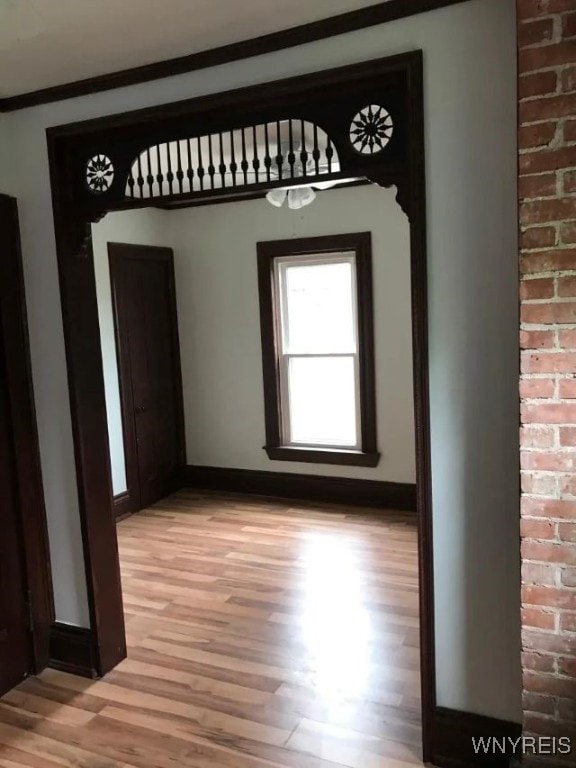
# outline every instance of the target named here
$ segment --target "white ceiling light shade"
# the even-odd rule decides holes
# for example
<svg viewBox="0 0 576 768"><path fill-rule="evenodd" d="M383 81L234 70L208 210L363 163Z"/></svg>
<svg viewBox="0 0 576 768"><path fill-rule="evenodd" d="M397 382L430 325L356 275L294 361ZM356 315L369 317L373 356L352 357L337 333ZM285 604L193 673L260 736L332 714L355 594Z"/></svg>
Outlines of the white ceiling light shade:
<svg viewBox="0 0 576 768"><path fill-rule="evenodd" d="M310 186L308 187L299 187L289 190L288 195L288 207L293 210L297 210L310 204L316 199L316 194L313 188Z"/></svg>
<svg viewBox="0 0 576 768"><path fill-rule="evenodd" d="M277 188L271 190L267 193L266 198L269 203L276 207L282 207L286 199L289 191L285 188Z"/></svg>
<svg viewBox="0 0 576 768"><path fill-rule="evenodd" d="M269 191L266 195L267 201L276 207L282 207L286 200L288 201L288 207L293 210L297 210L310 204L315 200L317 196L315 190L327 190L342 184L346 184L357 181L357 178L351 178L333 181L316 182L312 185L299 185L291 187L276 188Z"/></svg>
<svg viewBox="0 0 576 768"><path fill-rule="evenodd" d="M287 199L288 208L292 210L298 210L310 204L315 200L316 196L314 189L310 186L300 186L292 188L279 188L271 190L267 193L266 198L270 203L276 207L281 207Z"/></svg>

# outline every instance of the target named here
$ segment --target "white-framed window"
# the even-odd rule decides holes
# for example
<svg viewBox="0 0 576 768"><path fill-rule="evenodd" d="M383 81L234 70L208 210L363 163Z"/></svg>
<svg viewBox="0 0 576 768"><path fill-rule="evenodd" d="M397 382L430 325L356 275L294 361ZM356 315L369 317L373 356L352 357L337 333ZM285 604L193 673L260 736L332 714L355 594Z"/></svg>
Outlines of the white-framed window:
<svg viewBox="0 0 576 768"><path fill-rule="evenodd" d="M374 358L370 233L351 234L258 243L258 260L266 429L266 450L270 459L375 466L379 458L376 445Z"/></svg>
<svg viewBox="0 0 576 768"><path fill-rule="evenodd" d="M317 448L361 450L358 318L356 279L356 257L354 251L340 253L312 254L300 257L279 257L274 260L275 293L281 299L276 304L276 321L279 339L278 352L282 433L282 444L286 446Z"/></svg>

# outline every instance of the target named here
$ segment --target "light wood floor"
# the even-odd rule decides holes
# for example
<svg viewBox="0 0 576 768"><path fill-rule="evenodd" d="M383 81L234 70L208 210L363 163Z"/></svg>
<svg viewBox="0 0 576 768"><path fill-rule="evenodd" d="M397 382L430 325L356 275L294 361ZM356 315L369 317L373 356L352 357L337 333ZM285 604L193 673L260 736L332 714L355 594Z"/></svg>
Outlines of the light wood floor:
<svg viewBox="0 0 576 768"><path fill-rule="evenodd" d="M102 681L90 681L51 670L26 681L0 701L0 765L4 768L281 768L397 768L420 763L419 682L416 535L412 517L403 515L181 492L118 525L130 657Z"/></svg>

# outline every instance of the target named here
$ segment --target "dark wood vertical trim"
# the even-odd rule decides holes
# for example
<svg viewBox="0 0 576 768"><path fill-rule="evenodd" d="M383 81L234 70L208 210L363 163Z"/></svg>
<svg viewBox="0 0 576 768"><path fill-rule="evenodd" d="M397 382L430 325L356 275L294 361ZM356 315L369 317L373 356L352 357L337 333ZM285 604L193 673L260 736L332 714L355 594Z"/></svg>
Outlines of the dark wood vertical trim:
<svg viewBox="0 0 576 768"><path fill-rule="evenodd" d="M266 450L269 458L276 460L303 461L322 463L369 466L374 467L378 462L377 441L373 303L371 253L371 232L357 233L261 242L257 243L258 273L266 434ZM334 252L354 252L356 259L356 273L359 349L361 417L360 427L362 451L303 449L281 445L281 410L279 370L280 330L277 326L277 304L279 300L274 289L274 262L275 258L329 253Z"/></svg>
<svg viewBox="0 0 576 768"><path fill-rule="evenodd" d="M276 319L278 315L277 308L277 299L274 289L274 260L262 243L257 243L259 305L263 376L266 443L267 447L279 447L281 443L280 376L278 364L278 331Z"/></svg>
<svg viewBox="0 0 576 768"><path fill-rule="evenodd" d="M178 458L179 468L185 466L187 458L186 451L184 402L180 344L176 292L174 253L170 248L169 267L169 272L171 335L172 348L175 371L174 381L175 387L174 397L176 406ZM179 480L175 477L174 488L178 487Z"/></svg>
<svg viewBox="0 0 576 768"><path fill-rule="evenodd" d="M127 490L120 504L114 498L115 512L117 517L137 511L141 508L140 500L141 494L138 467L138 461L132 385L131 365L128 340L119 322L119 316L123 314L122 295L118 288L118 282L120 278L121 249L117 250L115 243L108 243L108 254L116 354L121 410L123 440Z"/></svg>
<svg viewBox="0 0 576 768"><path fill-rule="evenodd" d="M99 675L104 675L127 656L118 546L113 506L105 396L93 254L89 221L71 223L76 212L74 191L65 180L71 168L65 149L58 141L48 140L48 151L53 192L53 206L69 392L85 568L90 622L95 652L95 666ZM60 185L62 194L54 194Z"/></svg>
<svg viewBox="0 0 576 768"><path fill-rule="evenodd" d="M424 107L423 60L422 51L417 51L413 56L408 67L409 79L408 91L410 120L409 127L410 174L398 188L397 200L408 216L410 229L411 294L415 433L416 445L416 478L419 533L419 577L422 721L423 762L432 762L432 747L436 725L436 685L434 587L433 517L430 425L427 250ZM377 171L369 177L383 186L389 186L389 179Z"/></svg>
<svg viewBox="0 0 576 768"><path fill-rule="evenodd" d="M48 664L49 629L54 620L51 572L43 486L30 361L26 305L20 243L17 200L0 194L0 354L6 355L7 383L13 434L19 505L21 517L27 587L29 591L33 629L33 657L32 671L38 672Z"/></svg>
<svg viewBox="0 0 576 768"><path fill-rule="evenodd" d="M422 728L423 757L424 763L432 759L431 746L433 738L436 697L434 587L432 480L431 460L429 374L427 248L423 64L421 51L412 61L409 70L410 76L409 91L411 120L410 131L410 231L414 402L415 422L417 503L419 527L419 585L421 664Z"/></svg>
<svg viewBox="0 0 576 768"><path fill-rule="evenodd" d="M360 375L361 419L362 452L371 456L378 453L377 434L377 411L375 365L374 320L373 295L371 232L357 234L356 257L357 269L356 273L357 285L358 324Z"/></svg>

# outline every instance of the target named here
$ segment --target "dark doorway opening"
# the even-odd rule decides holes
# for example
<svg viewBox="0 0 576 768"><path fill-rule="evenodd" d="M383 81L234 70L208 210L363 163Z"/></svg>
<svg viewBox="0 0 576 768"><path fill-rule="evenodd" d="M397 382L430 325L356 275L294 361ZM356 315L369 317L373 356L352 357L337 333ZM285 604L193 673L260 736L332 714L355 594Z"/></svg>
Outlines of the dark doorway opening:
<svg viewBox="0 0 576 768"><path fill-rule="evenodd" d="M112 515L101 514L112 501L110 465L94 268L89 233L90 226L107 212L152 206L165 207L240 199L272 189L305 184L366 179L383 187L397 187L397 200L410 222L411 298L416 439L423 750L425 761L432 755L435 709L433 552L429 408L423 90L422 52L414 52L145 110L47 130L76 456L92 633L99 675L107 672L126 656L117 538ZM298 122L313 134L305 149L296 147L289 129L288 152L269 155L267 137L281 133L281 122L293 127ZM267 148L263 158L253 152L260 132ZM189 150L198 144L199 164L191 162ZM378 141L370 139L376 130Z"/></svg>
<svg viewBox="0 0 576 768"><path fill-rule="evenodd" d="M147 507L177 488L180 468L185 462L182 391L174 274L174 257L171 249L149 246L110 243L108 247L118 363L127 482L127 491L115 497L116 517Z"/></svg>

